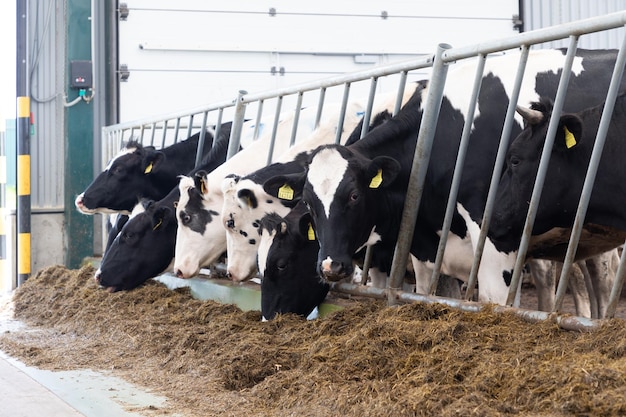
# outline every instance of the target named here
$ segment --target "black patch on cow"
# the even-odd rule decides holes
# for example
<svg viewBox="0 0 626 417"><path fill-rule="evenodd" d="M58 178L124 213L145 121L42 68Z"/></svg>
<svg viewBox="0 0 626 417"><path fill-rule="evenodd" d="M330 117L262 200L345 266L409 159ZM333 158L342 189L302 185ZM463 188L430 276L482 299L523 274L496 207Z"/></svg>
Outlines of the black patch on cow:
<svg viewBox="0 0 626 417"><path fill-rule="evenodd" d="M194 188L189 188L189 200L184 210L191 216L191 220L185 225L195 232L197 233L204 234L208 223L212 222L214 216L219 214L212 210L207 210L203 208L203 200L198 190Z"/></svg>
<svg viewBox="0 0 626 417"><path fill-rule="evenodd" d="M253 227L255 228L259 228L260 226L260 220L255 220L252 224Z"/></svg>
<svg viewBox="0 0 626 417"><path fill-rule="evenodd" d="M503 278L508 288L509 285L510 286L512 279L513 271L505 271L507 270L503 271Z"/></svg>
<svg viewBox="0 0 626 417"><path fill-rule="evenodd" d="M249 244L253 245L256 244L256 240L254 239L250 239L249 242Z"/></svg>
<svg viewBox="0 0 626 417"><path fill-rule="evenodd" d="M220 215L219 214L219 213L213 210L209 210L209 213L213 215L214 216Z"/></svg>
<svg viewBox="0 0 626 417"><path fill-rule="evenodd" d="M248 233L242 230L239 231L239 232L242 236L247 237L248 235Z"/></svg>
<svg viewBox="0 0 626 417"><path fill-rule="evenodd" d="M265 201L267 202L265 203L272 204L273 204L273 200L269 199Z"/></svg>

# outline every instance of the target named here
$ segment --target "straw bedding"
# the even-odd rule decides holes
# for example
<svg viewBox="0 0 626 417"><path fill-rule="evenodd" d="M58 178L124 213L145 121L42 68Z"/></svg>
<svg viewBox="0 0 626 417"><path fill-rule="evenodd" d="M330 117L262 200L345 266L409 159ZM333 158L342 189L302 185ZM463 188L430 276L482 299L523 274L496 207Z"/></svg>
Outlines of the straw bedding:
<svg viewBox="0 0 626 417"><path fill-rule="evenodd" d="M352 301L345 309L311 322L286 314L270 322L261 322L259 312L242 312L238 307L193 299L187 290L170 290L155 281L133 291L110 294L96 287L91 265L74 271L57 265L40 271L17 290L13 297L15 317L28 324L25 328L0 334L0 349L32 366L56 370L87 368L109 372L168 398L166 406L132 410L146 416L176 415L193 417L200 416L497 416L626 415L626 322L621 319L608 320L600 331L585 333L562 331L552 323L529 324L511 314L494 314L488 309L480 313L464 313L439 305L413 304L390 308L376 300Z"/></svg>

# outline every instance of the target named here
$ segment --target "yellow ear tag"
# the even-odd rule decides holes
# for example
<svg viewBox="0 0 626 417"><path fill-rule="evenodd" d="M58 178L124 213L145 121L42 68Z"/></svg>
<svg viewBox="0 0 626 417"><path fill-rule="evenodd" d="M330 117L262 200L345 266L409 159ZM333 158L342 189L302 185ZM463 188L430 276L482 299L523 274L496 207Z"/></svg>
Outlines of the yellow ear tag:
<svg viewBox="0 0 626 417"><path fill-rule="evenodd" d="M565 136L565 142L567 149L571 148L576 145L576 140L574 135L570 132L566 126L563 127L564 130Z"/></svg>
<svg viewBox="0 0 626 417"><path fill-rule="evenodd" d="M162 224L162 219L160 219L158 223L154 226L152 230L154 231L159 228Z"/></svg>
<svg viewBox="0 0 626 417"><path fill-rule="evenodd" d="M285 184L279 188L278 193L278 198L285 200L293 200L294 194L294 190L287 184Z"/></svg>
<svg viewBox="0 0 626 417"><path fill-rule="evenodd" d="M152 162L145 168L144 173L145 174L147 174L151 172L153 167L153 163Z"/></svg>
<svg viewBox="0 0 626 417"><path fill-rule="evenodd" d="M377 174L373 177L369 185L369 188L378 188L381 184L383 180L382 175L382 169L378 169L378 170Z"/></svg>
<svg viewBox="0 0 626 417"><path fill-rule="evenodd" d="M309 223L309 227L307 232L307 236L309 241L313 241L316 240L315 233L312 227L312 225L313 224Z"/></svg>

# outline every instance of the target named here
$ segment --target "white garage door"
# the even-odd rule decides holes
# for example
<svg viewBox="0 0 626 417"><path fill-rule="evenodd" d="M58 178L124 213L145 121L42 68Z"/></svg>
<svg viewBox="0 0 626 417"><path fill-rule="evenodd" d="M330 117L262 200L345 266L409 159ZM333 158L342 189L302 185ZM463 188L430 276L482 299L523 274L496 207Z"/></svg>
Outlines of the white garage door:
<svg viewBox="0 0 626 417"><path fill-rule="evenodd" d="M409 59L434 52L437 44L444 42L457 47L481 41L516 34L512 17L518 13L516 0L354 0L305 2L289 0L239 0L223 1L201 0L131 0L120 6L123 17L119 24L119 63L127 72L127 79L120 84L120 121L127 121L236 98L238 90L257 92L319 79L342 73L367 69L377 65ZM353 97L366 97L364 88L351 91ZM425 74L410 74L413 79L425 78ZM385 90L385 85L378 85L379 90Z"/></svg>

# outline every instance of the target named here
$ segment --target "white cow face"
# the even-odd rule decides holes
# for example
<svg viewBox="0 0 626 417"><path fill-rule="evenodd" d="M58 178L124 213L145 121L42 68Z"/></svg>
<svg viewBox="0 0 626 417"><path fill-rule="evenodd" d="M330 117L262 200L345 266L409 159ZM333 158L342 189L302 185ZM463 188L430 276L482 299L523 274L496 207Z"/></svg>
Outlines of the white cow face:
<svg viewBox="0 0 626 417"><path fill-rule="evenodd" d="M259 227L261 218L270 213L276 213L280 215L285 215L290 211L276 198L271 196L265 192L260 184L248 179L226 178L222 184L222 190L224 197L224 203L222 211L222 223L227 231L228 274L233 281L243 281L251 278L257 273L257 255L260 237Z"/></svg>
<svg viewBox="0 0 626 417"><path fill-rule="evenodd" d="M175 259L174 270L177 276L183 278L189 278L197 275L201 267L210 265L216 261L226 249L226 237L219 220L219 210L223 203L221 190L211 190L208 185L210 181L206 175L197 175L194 179L182 176L179 184L180 198L176 211L178 224L175 252Z"/></svg>

